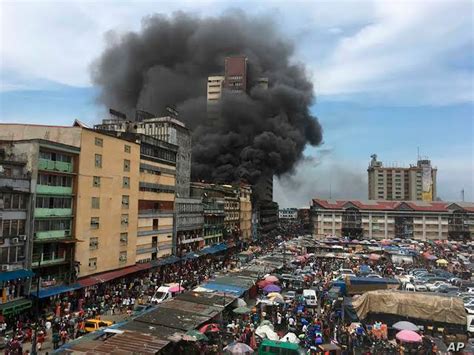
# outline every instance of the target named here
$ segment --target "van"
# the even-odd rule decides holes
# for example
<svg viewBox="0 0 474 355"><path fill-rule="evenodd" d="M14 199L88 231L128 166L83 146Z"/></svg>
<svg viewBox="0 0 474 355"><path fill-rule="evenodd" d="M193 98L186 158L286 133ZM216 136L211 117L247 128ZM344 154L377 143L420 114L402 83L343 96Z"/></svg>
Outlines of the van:
<svg viewBox="0 0 474 355"><path fill-rule="evenodd" d="M88 333L93 332L101 328L107 327L113 325L113 323L114 322L97 319L87 319L85 322L84 326L84 330Z"/></svg>
<svg viewBox="0 0 474 355"><path fill-rule="evenodd" d="M317 300L316 291L311 289L306 289L304 290L303 291L303 297L305 300L306 306L310 307L314 307L317 306Z"/></svg>
<svg viewBox="0 0 474 355"><path fill-rule="evenodd" d="M164 285L159 287L155 292L151 299L151 303L157 304L169 299L173 297L177 294L184 292L182 291L174 292L170 292L171 287L178 285L179 284L166 284Z"/></svg>

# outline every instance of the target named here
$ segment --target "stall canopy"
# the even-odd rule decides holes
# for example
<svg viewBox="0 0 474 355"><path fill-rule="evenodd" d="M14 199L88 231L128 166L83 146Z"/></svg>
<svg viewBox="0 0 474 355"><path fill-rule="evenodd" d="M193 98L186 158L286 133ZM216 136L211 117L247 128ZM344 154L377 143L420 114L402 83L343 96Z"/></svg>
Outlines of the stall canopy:
<svg viewBox="0 0 474 355"><path fill-rule="evenodd" d="M36 291L31 292L30 295L35 296L33 297L44 298L49 297L68 292L76 290L81 288L82 287L80 284L76 283L77 284L65 285L61 285L59 286L46 288L39 291L38 295Z"/></svg>
<svg viewBox="0 0 474 355"><path fill-rule="evenodd" d="M16 279L19 279L31 277L35 274L32 271L24 269L19 269L21 270L17 270L8 272L4 272L0 273L0 282L8 281Z"/></svg>
<svg viewBox="0 0 474 355"><path fill-rule="evenodd" d="M233 285L222 284L211 282L202 285L204 288L215 291L220 292L232 294L239 296L243 295L247 290L248 289L240 287Z"/></svg>
<svg viewBox="0 0 474 355"><path fill-rule="evenodd" d="M462 298L437 295L407 292L400 292L389 290L367 292L351 302L360 319L365 319L369 313L396 315L424 320L428 320L437 322L464 325L466 324L466 314Z"/></svg>

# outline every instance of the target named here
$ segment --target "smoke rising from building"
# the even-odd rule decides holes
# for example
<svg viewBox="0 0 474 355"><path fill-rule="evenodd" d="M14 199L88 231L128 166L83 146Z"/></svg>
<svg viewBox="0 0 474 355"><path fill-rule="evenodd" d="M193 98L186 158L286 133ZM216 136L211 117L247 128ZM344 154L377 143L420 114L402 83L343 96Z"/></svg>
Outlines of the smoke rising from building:
<svg viewBox="0 0 474 355"><path fill-rule="evenodd" d="M92 77L95 84L100 87L100 102L109 107L115 108L132 117L136 108L161 115L167 105L174 105L180 113L180 119L193 130L192 173L194 179L218 182L232 182L242 178L253 183L262 175L274 174L279 175L292 171L295 165L302 157L305 144L318 145L322 142L322 129L317 119L310 114L309 109L314 100L312 84L303 66L290 63L294 46L278 32L275 24L267 18L246 16L243 12L233 11L218 17L203 18L180 12L172 16L154 15L143 19L141 32L121 35L109 33L107 37L107 46L103 53L92 66ZM248 89L246 94L234 94L225 92L220 102L220 116L211 118L207 113L206 88L207 76L224 72L224 59L231 55L245 55L248 59ZM255 84L261 76L268 78L269 88L264 90Z"/></svg>

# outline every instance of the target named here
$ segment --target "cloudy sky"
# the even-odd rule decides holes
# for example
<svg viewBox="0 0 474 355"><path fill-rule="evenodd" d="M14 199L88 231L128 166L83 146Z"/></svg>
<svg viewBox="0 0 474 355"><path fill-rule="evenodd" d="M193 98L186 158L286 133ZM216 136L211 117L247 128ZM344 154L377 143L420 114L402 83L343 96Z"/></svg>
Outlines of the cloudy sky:
<svg viewBox="0 0 474 355"><path fill-rule="evenodd" d="M312 110L324 127L324 143L321 147L307 149L305 160L300 163L294 174L276 179L275 194L280 206L307 206L311 197L367 198L366 170L371 154L376 153L384 163L401 166L416 162L418 147L422 157L428 156L438 168L438 196L445 200L460 200L460 190L465 189L466 200L474 201L474 4L471 0L319 1L129 1L112 0L104 1L0 1L1 31L0 56L0 122L16 122L69 124L76 118L92 125L102 119L104 109L95 103L96 90L90 84L89 65L103 50L108 32L140 31L142 17L155 13L168 14L180 10L196 13L202 16L218 15L233 8L240 8L254 15L272 16L284 35L296 42L295 60L306 64L313 78L317 100Z"/></svg>

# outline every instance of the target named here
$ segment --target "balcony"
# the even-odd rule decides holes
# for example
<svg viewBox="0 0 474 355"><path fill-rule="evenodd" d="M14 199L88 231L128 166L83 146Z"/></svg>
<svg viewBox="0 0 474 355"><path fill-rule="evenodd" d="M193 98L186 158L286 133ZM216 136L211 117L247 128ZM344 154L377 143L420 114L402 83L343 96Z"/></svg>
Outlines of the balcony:
<svg viewBox="0 0 474 355"><path fill-rule="evenodd" d="M173 217L174 213L174 211L172 210L167 210L149 209L141 209L143 210L139 210L138 215L139 213L139 217L151 217L155 216L162 217Z"/></svg>
<svg viewBox="0 0 474 355"><path fill-rule="evenodd" d="M26 178L8 177L0 176L0 186L9 188L15 191L29 192L30 190L30 183L29 179L25 177Z"/></svg>
<svg viewBox="0 0 474 355"><path fill-rule="evenodd" d="M72 195L72 187L58 186L41 185L37 185L36 190L37 194L61 195Z"/></svg>
<svg viewBox="0 0 474 355"><path fill-rule="evenodd" d="M53 252L49 253L33 254L32 259L32 267L47 266L54 264L63 263L66 261L66 252L64 251L60 253Z"/></svg>
<svg viewBox="0 0 474 355"><path fill-rule="evenodd" d="M34 216L35 218L56 217L71 217L72 215L72 209L70 208L36 208L34 212Z"/></svg>
<svg viewBox="0 0 474 355"><path fill-rule="evenodd" d="M169 233L173 233L173 228L171 227L167 227L165 228L161 228L156 230L152 230L138 231L137 236L139 237L153 235Z"/></svg>
<svg viewBox="0 0 474 355"><path fill-rule="evenodd" d="M48 240L63 239L69 237L71 234L70 230L53 230L51 231L44 231L36 232L35 235L35 241L42 240Z"/></svg>
<svg viewBox="0 0 474 355"><path fill-rule="evenodd" d="M39 161L39 169L42 170L54 171L59 172L63 172L72 173L73 171L73 167L72 163L64 162L60 161L56 161L45 159L40 158Z"/></svg>

